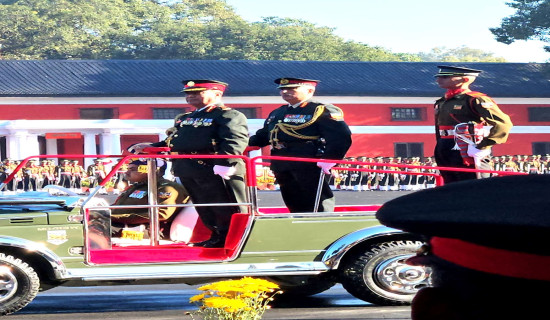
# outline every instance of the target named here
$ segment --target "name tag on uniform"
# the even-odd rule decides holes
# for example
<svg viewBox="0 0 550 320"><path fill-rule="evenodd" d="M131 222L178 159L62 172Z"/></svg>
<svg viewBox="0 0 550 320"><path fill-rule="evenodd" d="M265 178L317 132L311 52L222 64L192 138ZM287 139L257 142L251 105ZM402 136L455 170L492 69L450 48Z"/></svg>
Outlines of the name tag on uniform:
<svg viewBox="0 0 550 320"><path fill-rule="evenodd" d="M288 123L304 123L308 121L312 118L312 115L298 115L288 114L286 115L285 116L283 122Z"/></svg>
<svg viewBox="0 0 550 320"><path fill-rule="evenodd" d="M147 193L145 192L147 191L143 191L135 190L131 195L130 193L129 198L132 198L141 199L145 197Z"/></svg>
<svg viewBox="0 0 550 320"><path fill-rule="evenodd" d="M462 105L454 105L453 108L455 110L461 110L462 109Z"/></svg>

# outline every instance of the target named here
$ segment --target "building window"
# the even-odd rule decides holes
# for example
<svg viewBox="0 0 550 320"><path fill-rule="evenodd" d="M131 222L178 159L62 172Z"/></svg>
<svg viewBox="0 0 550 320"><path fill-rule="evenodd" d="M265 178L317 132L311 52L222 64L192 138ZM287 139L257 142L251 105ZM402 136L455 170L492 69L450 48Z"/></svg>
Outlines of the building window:
<svg viewBox="0 0 550 320"><path fill-rule="evenodd" d="M396 157L408 158L411 157L420 157L422 158L424 154L423 149L423 143L394 143L395 158Z"/></svg>
<svg viewBox="0 0 550 320"><path fill-rule="evenodd" d="M247 118L248 119L257 119L257 108L251 107L245 107L243 108L234 108L237 110L243 113Z"/></svg>
<svg viewBox="0 0 550 320"><path fill-rule="evenodd" d="M543 155L550 154L550 142L533 142L532 145L532 154L535 155Z"/></svg>
<svg viewBox="0 0 550 320"><path fill-rule="evenodd" d="M550 121L550 107L529 107L528 110L528 120L531 122L539 122Z"/></svg>
<svg viewBox="0 0 550 320"><path fill-rule="evenodd" d="M83 108L79 110L80 112L80 119L115 119L115 109L113 108Z"/></svg>
<svg viewBox="0 0 550 320"><path fill-rule="evenodd" d="M153 119L173 119L178 115L186 112L189 110L186 108L153 108Z"/></svg>
<svg viewBox="0 0 550 320"><path fill-rule="evenodd" d="M424 120L425 108L391 108L391 120L394 121L420 121Z"/></svg>

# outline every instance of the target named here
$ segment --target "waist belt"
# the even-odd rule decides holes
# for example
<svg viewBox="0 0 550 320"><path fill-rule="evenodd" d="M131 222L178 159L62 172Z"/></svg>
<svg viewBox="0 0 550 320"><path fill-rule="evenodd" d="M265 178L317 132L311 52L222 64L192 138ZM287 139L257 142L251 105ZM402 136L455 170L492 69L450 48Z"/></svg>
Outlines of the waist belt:
<svg viewBox="0 0 550 320"><path fill-rule="evenodd" d="M200 151L180 152L170 152L171 155L188 155L205 154L203 155L212 154L216 154L215 152L206 150L202 150L204 151ZM204 161L210 160L216 160L214 159L203 159L205 160L198 159L192 158L194 159L173 159L176 160L193 160L202 165L206 165L208 164Z"/></svg>
<svg viewBox="0 0 550 320"><path fill-rule="evenodd" d="M294 141L292 142L275 142L272 144L273 148L277 149L281 149L299 146L302 146L308 144L313 144L313 141Z"/></svg>
<svg viewBox="0 0 550 320"><path fill-rule="evenodd" d="M205 154L215 154L215 152L208 150L203 150L199 151L194 151L182 152L174 151L170 152L170 154L175 155L188 155Z"/></svg>
<svg viewBox="0 0 550 320"><path fill-rule="evenodd" d="M454 138L455 132L455 130L444 130L440 129L439 132L441 138Z"/></svg>

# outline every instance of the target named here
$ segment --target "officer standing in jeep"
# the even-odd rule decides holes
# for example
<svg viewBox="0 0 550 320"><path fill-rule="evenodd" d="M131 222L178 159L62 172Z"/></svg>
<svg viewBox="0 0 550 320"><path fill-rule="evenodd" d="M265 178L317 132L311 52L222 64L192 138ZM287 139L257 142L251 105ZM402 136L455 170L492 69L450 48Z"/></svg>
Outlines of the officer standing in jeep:
<svg viewBox="0 0 550 320"><path fill-rule="evenodd" d="M351 132L343 118L343 110L331 104L325 104L311 100L319 81L315 80L296 78L279 78L274 81L278 86L282 99L289 103L276 109L270 113L265 122L263 128L259 129L254 136L250 137L249 145L263 147L271 144L271 155L276 156L333 159L341 160L351 145ZM314 163L306 162L272 161L271 168L280 187L283 199L290 212L312 212L315 208L316 195L321 173L329 174L335 163L320 162ZM318 211L327 212L334 211L334 196L328 184L327 178L323 184Z"/></svg>
<svg viewBox="0 0 550 320"><path fill-rule="evenodd" d="M228 84L215 80L184 80L184 91L187 103L197 110L178 115L175 119L174 127L167 129L169 136L163 141L151 144L141 144L133 147L133 152L140 152L147 145L158 147L170 147L173 154L188 155L200 154L225 155L242 155L248 143L248 130L246 117L239 111L226 107L222 102L223 94ZM196 204L219 203L242 203L246 201L244 175L245 171L244 162L237 158L203 159L190 158L188 159L174 159L173 164L173 171L190 194L192 201ZM205 247L224 247L232 214L243 209L236 206L200 206L196 209L204 225L212 231L211 239L191 245Z"/></svg>
<svg viewBox="0 0 550 320"><path fill-rule="evenodd" d="M506 142L512 123L509 116L500 110L496 103L488 96L479 92L471 91L469 87L481 72L480 70L450 66L438 66L439 72L435 75L437 84L442 88L447 90L444 96L436 101L434 106L436 127L436 145L434 153L436 162L440 167L454 167L475 169L474 163L482 164L482 160L490 157L492 145ZM471 179L476 179L476 173L440 170L445 183ZM466 130L477 135L479 140L470 145L457 138L459 125L467 126ZM493 126L487 136L482 135L483 126ZM478 168L490 170L490 165Z"/></svg>

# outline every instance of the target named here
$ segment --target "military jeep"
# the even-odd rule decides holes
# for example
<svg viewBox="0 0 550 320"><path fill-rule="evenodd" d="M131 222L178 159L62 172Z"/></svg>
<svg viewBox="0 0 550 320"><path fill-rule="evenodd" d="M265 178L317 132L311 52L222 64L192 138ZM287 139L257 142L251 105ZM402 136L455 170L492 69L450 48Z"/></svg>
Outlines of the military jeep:
<svg viewBox="0 0 550 320"><path fill-rule="evenodd" d="M39 291L61 286L169 283L197 284L225 279L246 276L266 278L279 284L288 296L305 296L323 292L339 282L354 297L378 305L407 305L419 289L430 285L430 271L423 267L406 265L405 260L414 254L422 240L417 236L382 226L375 218L377 205L337 206L334 212L289 213L285 207L258 207L255 169L262 157L250 158L242 156L247 166L248 203L216 204L247 206L248 212L233 214L227 239L224 248L193 247L184 241L161 238L158 232L158 207L155 188L149 188L150 239L114 238L111 234L110 214L113 207L99 195L100 185L90 191L90 195L80 195L56 186L48 186L42 191L0 196L0 316L19 311L34 299ZM209 232L198 220L192 228L191 242L207 239ZM156 172L156 158L202 157L197 155L191 156L153 154L139 157L149 158L149 172ZM123 163L136 156L122 156L102 184L110 179ZM176 205L182 208L178 215L193 209L194 203ZM149 185L155 185L155 174L149 174ZM13 176L13 172L0 186L0 191ZM29 157L21 162L18 169L22 169L28 160L35 157Z"/></svg>

